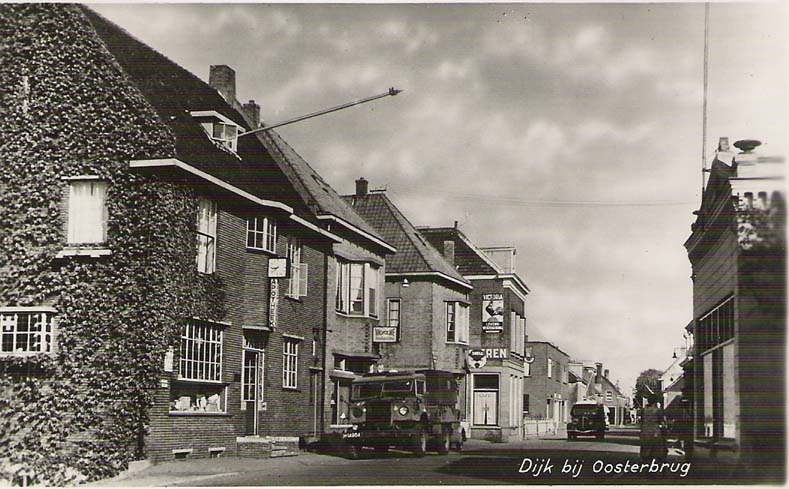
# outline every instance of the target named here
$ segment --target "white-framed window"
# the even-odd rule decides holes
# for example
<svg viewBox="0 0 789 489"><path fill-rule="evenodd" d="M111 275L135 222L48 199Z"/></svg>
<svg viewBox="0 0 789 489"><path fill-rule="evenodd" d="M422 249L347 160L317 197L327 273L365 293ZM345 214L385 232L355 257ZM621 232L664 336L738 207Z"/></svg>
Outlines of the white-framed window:
<svg viewBox="0 0 789 489"><path fill-rule="evenodd" d="M54 325L54 312L31 308L14 308L0 309L0 355L4 356L17 355L21 356L42 353L52 353L53 349Z"/></svg>
<svg viewBox="0 0 789 489"><path fill-rule="evenodd" d="M222 364L224 328L218 325L206 323L189 322L184 327L180 340L179 371L179 379L197 381L222 382Z"/></svg>
<svg viewBox="0 0 789 489"><path fill-rule="evenodd" d="M613 395L612 391L607 391L606 394L606 398L605 396L606 401L610 401L609 402L613 400Z"/></svg>
<svg viewBox="0 0 789 489"><path fill-rule="evenodd" d="M298 388L298 360L299 342L297 339L285 337L283 340L283 377L282 384L283 388L290 388L294 389Z"/></svg>
<svg viewBox="0 0 789 489"><path fill-rule="evenodd" d="M235 152L237 149L237 141L239 130L239 126L233 123L229 123L216 121L214 122L206 122L202 123L203 128L213 141Z"/></svg>
<svg viewBox="0 0 789 489"><path fill-rule="evenodd" d="M401 299L397 298L393 299L387 299L387 307L386 326L393 328L396 328L397 334L396 336L399 341L401 329Z"/></svg>
<svg viewBox="0 0 789 489"><path fill-rule="evenodd" d="M108 217L106 204L108 188L108 183L97 179L70 179L69 184L68 213L67 240L69 244L96 244L105 242L107 237L107 223Z"/></svg>
<svg viewBox="0 0 789 489"><path fill-rule="evenodd" d="M348 264L337 260L336 263L336 298L335 305L337 311L344 312L348 312L348 284L349 280L348 275L349 271L348 268Z"/></svg>
<svg viewBox="0 0 789 489"><path fill-rule="evenodd" d="M365 290L364 277L364 263L352 263L349 265L350 271L349 275L350 281L350 313L353 314L364 315L364 294Z"/></svg>
<svg viewBox="0 0 789 489"><path fill-rule="evenodd" d="M446 341L452 343L468 344L469 332L469 309L468 305L458 302L445 302L445 309Z"/></svg>
<svg viewBox="0 0 789 489"><path fill-rule="evenodd" d="M378 310L377 306L378 302L378 289L379 267L369 264L365 264L365 280L366 288L367 310L367 315L374 317L378 317Z"/></svg>
<svg viewBox="0 0 789 489"><path fill-rule="evenodd" d="M261 250L276 253L277 225L276 220L265 217L252 217L247 219L247 242L246 246L248 249Z"/></svg>
<svg viewBox="0 0 789 489"><path fill-rule="evenodd" d="M552 378L553 370L553 360L550 358L548 358L547 363L547 376L548 378Z"/></svg>
<svg viewBox="0 0 789 489"><path fill-rule="evenodd" d="M289 238L288 243L288 257L290 265L290 276L287 280L287 289L286 296L298 299L307 295L307 289L308 267L306 263L302 263L303 246L301 240L297 238Z"/></svg>
<svg viewBox="0 0 789 489"><path fill-rule="evenodd" d="M379 266L371 263L353 262L348 262L337 260L336 299L336 311L346 314L378 318L379 314L378 304L380 296L379 286L381 271Z"/></svg>
<svg viewBox="0 0 789 489"><path fill-rule="evenodd" d="M200 197L198 201L197 232L197 268L198 272L209 274L214 273L215 269L216 243L217 213L217 203L207 198Z"/></svg>

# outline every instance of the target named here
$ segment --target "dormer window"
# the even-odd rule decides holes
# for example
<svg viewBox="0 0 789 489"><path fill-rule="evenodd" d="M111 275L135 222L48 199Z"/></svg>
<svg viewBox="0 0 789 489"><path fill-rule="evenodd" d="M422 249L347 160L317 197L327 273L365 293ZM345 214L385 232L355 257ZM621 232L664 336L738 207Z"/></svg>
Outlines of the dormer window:
<svg viewBox="0 0 789 489"><path fill-rule="evenodd" d="M234 152L237 150L237 144L238 134L244 129L230 119L216 111L197 111L191 113L192 117L198 120L206 133L212 141Z"/></svg>

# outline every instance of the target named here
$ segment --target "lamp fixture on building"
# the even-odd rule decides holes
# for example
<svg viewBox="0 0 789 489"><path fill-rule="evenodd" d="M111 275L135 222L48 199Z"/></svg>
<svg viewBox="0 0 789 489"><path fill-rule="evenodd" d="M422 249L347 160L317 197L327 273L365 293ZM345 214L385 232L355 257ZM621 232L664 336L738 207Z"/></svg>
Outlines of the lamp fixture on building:
<svg viewBox="0 0 789 489"><path fill-rule="evenodd" d="M407 278L404 278L403 281L402 286L405 287L409 287L410 285L410 284Z"/></svg>
<svg viewBox="0 0 789 489"><path fill-rule="evenodd" d="M676 349L673 353L672 357L673 359L677 359L677 356Z"/></svg>

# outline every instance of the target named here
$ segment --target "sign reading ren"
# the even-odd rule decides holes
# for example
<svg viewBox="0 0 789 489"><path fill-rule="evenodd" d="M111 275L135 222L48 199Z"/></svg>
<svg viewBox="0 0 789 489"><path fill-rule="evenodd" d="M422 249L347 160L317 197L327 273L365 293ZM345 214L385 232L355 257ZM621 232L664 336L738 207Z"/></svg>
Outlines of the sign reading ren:
<svg viewBox="0 0 789 489"><path fill-rule="evenodd" d="M486 358L501 359L507 359L507 348L487 348L483 350L485 351Z"/></svg>

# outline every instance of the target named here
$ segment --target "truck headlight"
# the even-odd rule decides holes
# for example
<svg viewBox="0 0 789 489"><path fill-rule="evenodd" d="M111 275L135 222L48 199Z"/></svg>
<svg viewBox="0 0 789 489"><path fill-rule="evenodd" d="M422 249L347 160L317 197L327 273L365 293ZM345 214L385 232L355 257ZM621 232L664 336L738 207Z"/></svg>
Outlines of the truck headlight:
<svg viewBox="0 0 789 489"><path fill-rule="evenodd" d="M352 413L353 417L358 418L362 417L365 413L366 409L359 407L355 407L352 409Z"/></svg>
<svg viewBox="0 0 789 489"><path fill-rule="evenodd" d="M404 405L405 406L401 406L398 410L398 413L402 416L406 416L409 412L409 411L408 407Z"/></svg>

